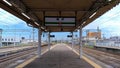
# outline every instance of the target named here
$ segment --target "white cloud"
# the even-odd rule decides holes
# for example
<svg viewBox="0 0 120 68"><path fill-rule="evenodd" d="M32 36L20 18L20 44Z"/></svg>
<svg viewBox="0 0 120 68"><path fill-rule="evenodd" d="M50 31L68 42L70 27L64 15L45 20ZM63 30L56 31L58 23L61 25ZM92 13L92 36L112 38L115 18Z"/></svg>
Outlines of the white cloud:
<svg viewBox="0 0 120 68"><path fill-rule="evenodd" d="M110 26L116 26L120 25L120 18L119 20L120 16L120 9L119 11L120 7L120 4L118 5L112 9L105 13L105 14L98 18L94 21L88 25L83 29L87 29L85 28L89 29L87 28L93 29L97 28L99 25L100 28L104 28Z"/></svg>
<svg viewBox="0 0 120 68"><path fill-rule="evenodd" d="M86 29L97 29L98 25L99 27L105 34L113 36L116 35L120 35L120 4L118 5L112 9L105 13L105 14L98 18L94 21L85 27L83 28Z"/></svg>
<svg viewBox="0 0 120 68"><path fill-rule="evenodd" d="M24 21L20 19L6 11L0 8L0 25L10 25L8 26L13 25L15 25L20 23L24 23L23 22L25 23Z"/></svg>

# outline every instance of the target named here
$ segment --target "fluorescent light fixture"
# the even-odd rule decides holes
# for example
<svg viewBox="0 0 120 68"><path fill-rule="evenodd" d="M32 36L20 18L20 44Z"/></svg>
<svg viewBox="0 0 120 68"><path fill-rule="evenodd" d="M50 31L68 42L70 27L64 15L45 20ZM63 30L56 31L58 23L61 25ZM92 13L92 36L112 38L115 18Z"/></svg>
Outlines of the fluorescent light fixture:
<svg viewBox="0 0 120 68"><path fill-rule="evenodd" d="M26 24L31 27L33 26L30 24Z"/></svg>
<svg viewBox="0 0 120 68"><path fill-rule="evenodd" d="M113 0L108 0L109 2Z"/></svg>
<svg viewBox="0 0 120 68"><path fill-rule="evenodd" d="M23 15L27 18L29 19L31 18L24 13L21 14Z"/></svg>
<svg viewBox="0 0 120 68"><path fill-rule="evenodd" d="M81 26L78 27L78 28L79 29Z"/></svg>
<svg viewBox="0 0 120 68"><path fill-rule="evenodd" d="M93 13L89 18L91 18L95 15L96 15L97 12Z"/></svg>
<svg viewBox="0 0 120 68"><path fill-rule="evenodd" d="M46 29L45 31L47 31Z"/></svg>
<svg viewBox="0 0 120 68"><path fill-rule="evenodd" d="M39 26L40 25L36 22L34 22L35 24Z"/></svg>
<svg viewBox="0 0 120 68"><path fill-rule="evenodd" d="M41 29L44 29L44 27L41 27Z"/></svg>
<svg viewBox="0 0 120 68"><path fill-rule="evenodd" d="M85 21L81 24L83 25L87 22Z"/></svg>
<svg viewBox="0 0 120 68"><path fill-rule="evenodd" d="M85 21L82 23L85 24L87 22Z"/></svg>
<svg viewBox="0 0 120 68"><path fill-rule="evenodd" d="M77 31L77 29L74 30Z"/></svg>
<svg viewBox="0 0 120 68"><path fill-rule="evenodd" d="M12 6L12 4L6 0L3 0L4 2L10 6Z"/></svg>

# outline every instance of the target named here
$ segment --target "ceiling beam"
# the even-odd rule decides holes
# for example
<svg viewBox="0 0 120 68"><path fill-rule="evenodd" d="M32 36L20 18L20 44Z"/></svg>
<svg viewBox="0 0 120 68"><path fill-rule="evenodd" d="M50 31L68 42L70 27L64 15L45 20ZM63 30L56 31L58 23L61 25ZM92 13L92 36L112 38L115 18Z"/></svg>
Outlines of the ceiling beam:
<svg viewBox="0 0 120 68"><path fill-rule="evenodd" d="M0 8L1 8L16 16L20 18L25 21L27 21L29 20L22 15L16 11L11 9L13 8L12 7L7 5L8 4L3 3L5 2L0 1Z"/></svg>
<svg viewBox="0 0 120 68"><path fill-rule="evenodd" d="M81 10L77 9L79 10L73 9L59 9L53 8L55 9L50 8L52 9L48 8L31 8L33 12L40 12L44 11L49 12L60 12L58 11L65 12L90 12L86 10Z"/></svg>
<svg viewBox="0 0 120 68"><path fill-rule="evenodd" d="M3 1L1 0L0 3L0 8L4 9L5 10L19 18L25 21L26 21L27 24L29 24L33 25L33 27L37 28L37 26L35 26L32 22L32 21L27 18L21 14L21 13L17 11L13 5L10 6ZM9 1L10 0L8 0L8 1Z"/></svg>
<svg viewBox="0 0 120 68"><path fill-rule="evenodd" d="M88 11L90 12L86 12L82 19L79 20L80 23L75 27L79 28L78 27L83 25L85 21L89 20L91 15L98 11L99 9L107 5L109 5L109 2L96 0L93 4L93 6L92 4Z"/></svg>
<svg viewBox="0 0 120 68"><path fill-rule="evenodd" d="M104 6L104 7L102 7L97 11L97 14L92 18L87 20L86 22L88 22L88 23L86 23L83 25L83 27L89 24L89 23L92 22L94 19L98 18L100 16L120 3L120 0L115 0ZM89 21L89 22L88 21Z"/></svg>
<svg viewBox="0 0 120 68"><path fill-rule="evenodd" d="M29 8L26 7L20 0L6 0L12 4L12 6L14 6L15 8L18 9L19 12L24 16L27 16L27 18L29 17L33 22L32 22L34 25L36 25L36 26L40 26L40 24L39 24L39 19L34 15L33 12L29 10ZM38 24L34 23L34 22L37 22ZM39 25L38 24L39 24Z"/></svg>

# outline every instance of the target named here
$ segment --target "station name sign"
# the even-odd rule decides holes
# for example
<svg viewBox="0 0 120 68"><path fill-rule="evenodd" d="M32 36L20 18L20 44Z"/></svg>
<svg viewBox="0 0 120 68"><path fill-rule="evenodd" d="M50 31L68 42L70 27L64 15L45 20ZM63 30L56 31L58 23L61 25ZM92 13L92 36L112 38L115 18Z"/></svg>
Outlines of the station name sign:
<svg viewBox="0 0 120 68"><path fill-rule="evenodd" d="M75 26L76 24L76 18L74 17L45 17L45 24L43 25L48 26Z"/></svg>

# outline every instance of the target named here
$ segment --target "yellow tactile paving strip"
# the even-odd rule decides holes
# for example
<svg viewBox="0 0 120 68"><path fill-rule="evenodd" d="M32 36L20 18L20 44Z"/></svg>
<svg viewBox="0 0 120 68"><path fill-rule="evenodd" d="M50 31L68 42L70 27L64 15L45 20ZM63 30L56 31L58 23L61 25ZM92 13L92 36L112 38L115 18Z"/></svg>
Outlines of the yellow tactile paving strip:
<svg viewBox="0 0 120 68"><path fill-rule="evenodd" d="M82 60L83 59L90 64L95 68L103 68L101 66L91 60L84 56L82 56ZM74 51L72 52L75 52L77 55L81 55L79 53L70 47L71 46L65 45L70 49Z"/></svg>

